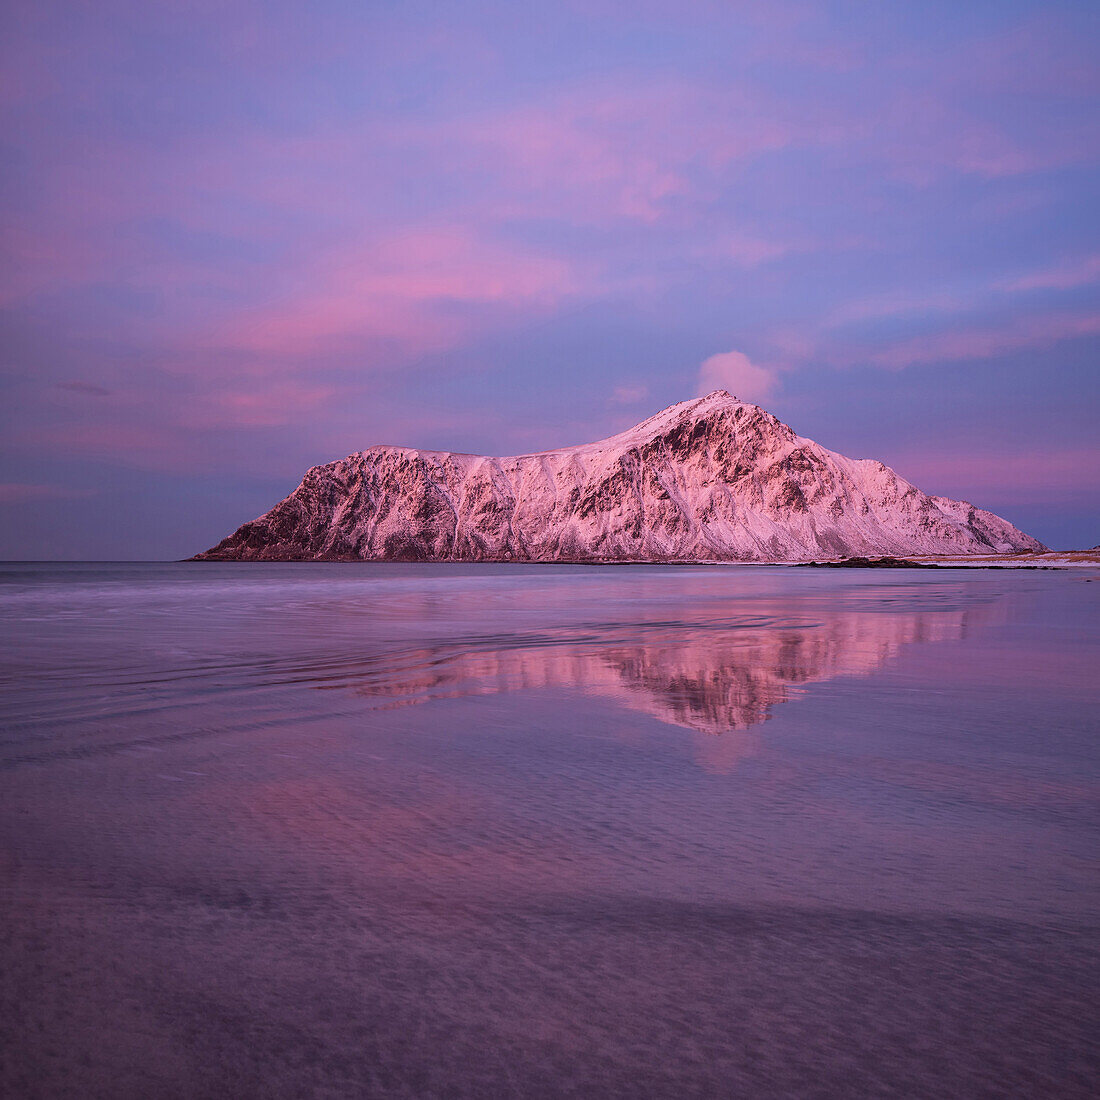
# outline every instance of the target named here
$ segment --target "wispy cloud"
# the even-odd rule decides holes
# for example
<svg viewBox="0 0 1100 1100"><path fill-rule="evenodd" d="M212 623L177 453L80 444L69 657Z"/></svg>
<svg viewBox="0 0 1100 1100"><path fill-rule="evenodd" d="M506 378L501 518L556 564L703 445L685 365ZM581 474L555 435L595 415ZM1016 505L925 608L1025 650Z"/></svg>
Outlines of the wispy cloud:
<svg viewBox="0 0 1100 1100"><path fill-rule="evenodd" d="M624 406L637 405L649 398L649 387L643 383L635 385L621 385L614 388L611 397L611 404Z"/></svg>
<svg viewBox="0 0 1100 1100"><path fill-rule="evenodd" d="M73 380L55 383L55 388L89 397L106 397L111 395L113 391L100 385L79 380Z"/></svg>
<svg viewBox="0 0 1100 1100"><path fill-rule="evenodd" d="M348 346L349 341L368 348L370 341L386 341L388 353L412 354L448 347L485 323L478 310L499 314L521 309L540 314L582 287L577 266L561 259L527 255L505 245L488 242L464 227L413 227L355 247L342 247L315 259L307 278L277 301L261 308L240 310L209 338L214 345L279 355L307 355Z"/></svg>
<svg viewBox="0 0 1100 1100"><path fill-rule="evenodd" d="M1083 313L1060 312L1019 317L993 325L979 325L932 333L901 340L881 348L867 351L862 357L857 353L852 353L852 359L894 369L925 363L983 359L1028 348L1044 348L1064 340L1100 334L1100 313L1087 312Z"/></svg>
<svg viewBox="0 0 1100 1100"><path fill-rule="evenodd" d="M1093 254L1085 257L1070 259L1057 264L1036 270L1027 274L1007 279L1002 284L1006 290L1014 291L1046 290L1051 289L1060 290L1092 285L1100 281L1100 254Z"/></svg>
<svg viewBox="0 0 1100 1100"><path fill-rule="evenodd" d="M890 462L898 472L925 490L972 498L977 501L1000 502L1013 499L1045 500L1050 503L1079 495L1086 486L1094 493L1100 468L1100 445L1066 448L1011 450L1006 448L930 453L926 451L901 453L893 456Z"/></svg>

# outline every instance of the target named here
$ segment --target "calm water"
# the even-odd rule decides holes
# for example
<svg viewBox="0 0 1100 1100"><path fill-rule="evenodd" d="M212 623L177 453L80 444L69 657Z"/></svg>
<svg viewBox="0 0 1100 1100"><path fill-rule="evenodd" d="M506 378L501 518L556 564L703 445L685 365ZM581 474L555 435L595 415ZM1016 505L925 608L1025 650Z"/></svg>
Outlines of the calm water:
<svg viewBox="0 0 1100 1100"><path fill-rule="evenodd" d="M15 1096L205 1097L392 1096L1092 1096L1098 1087L1100 572L1035 572L205 564L0 567L0 1093Z"/></svg>

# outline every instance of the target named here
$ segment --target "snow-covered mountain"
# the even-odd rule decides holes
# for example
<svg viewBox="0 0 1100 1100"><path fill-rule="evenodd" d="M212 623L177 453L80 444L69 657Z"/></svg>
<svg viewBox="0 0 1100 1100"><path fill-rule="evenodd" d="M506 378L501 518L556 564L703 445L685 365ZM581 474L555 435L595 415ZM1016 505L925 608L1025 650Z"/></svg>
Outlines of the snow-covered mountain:
<svg viewBox="0 0 1100 1100"><path fill-rule="evenodd" d="M792 561L851 555L962 554L1043 550L1043 545L999 517L964 502L926 495L878 461L849 459L800 436L762 408L718 390L702 398L675 404L627 431L598 442L534 454L499 458L379 445L309 471L297 489L263 516L246 524L198 559L212 560L657 561Z"/></svg>

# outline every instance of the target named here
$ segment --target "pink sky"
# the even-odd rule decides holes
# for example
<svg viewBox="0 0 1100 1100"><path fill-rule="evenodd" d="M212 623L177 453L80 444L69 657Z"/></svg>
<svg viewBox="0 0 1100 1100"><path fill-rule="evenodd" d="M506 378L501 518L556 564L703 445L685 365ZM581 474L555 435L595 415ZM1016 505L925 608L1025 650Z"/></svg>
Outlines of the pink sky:
<svg viewBox="0 0 1100 1100"><path fill-rule="evenodd" d="M11 5L0 96L8 163L0 227L5 413L0 478L6 486L58 486L54 496L14 488L4 500L7 555L115 556L141 543L152 556L182 556L285 494L307 466L383 441L502 454L607 435L705 386L716 364L800 432L839 450L925 471L940 492L995 501L1008 518L1054 545L1100 541L1095 443L1100 336L1100 237L1095 214L1100 118L1096 9L1071 2L896 6L863 20L828 2L643 5L625 21L619 5L567 5L519 13L513 6L478 2L447 13L400 7L371 13L322 1L305 24L288 11L193 5Z"/></svg>

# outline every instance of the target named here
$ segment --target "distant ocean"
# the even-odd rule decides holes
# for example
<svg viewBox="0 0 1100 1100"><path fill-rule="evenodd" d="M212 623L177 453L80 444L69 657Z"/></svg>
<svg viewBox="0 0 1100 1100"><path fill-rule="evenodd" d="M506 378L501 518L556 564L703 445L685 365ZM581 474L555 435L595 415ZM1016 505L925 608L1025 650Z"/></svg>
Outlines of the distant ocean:
<svg viewBox="0 0 1100 1100"><path fill-rule="evenodd" d="M592 567L333 564L97 564L0 564L0 1094L7 1096L199 1097L250 1096L1096 1096L1099 1084L1095 1023L1100 1016L1100 572L821 570L756 567Z"/></svg>

